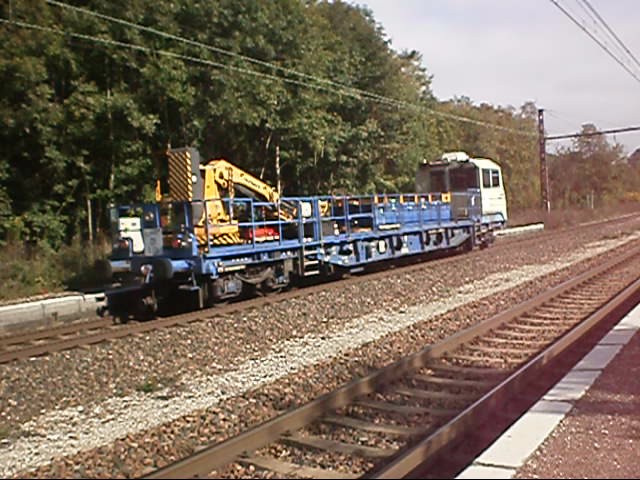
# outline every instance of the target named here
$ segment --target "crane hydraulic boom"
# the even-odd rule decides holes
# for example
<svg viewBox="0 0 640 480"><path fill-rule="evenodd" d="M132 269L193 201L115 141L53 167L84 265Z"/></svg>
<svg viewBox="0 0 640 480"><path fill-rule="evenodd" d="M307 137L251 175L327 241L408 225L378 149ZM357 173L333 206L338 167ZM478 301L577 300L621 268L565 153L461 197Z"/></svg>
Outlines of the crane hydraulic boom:
<svg viewBox="0 0 640 480"><path fill-rule="evenodd" d="M234 198L237 191L243 196L266 202L273 203L275 207L270 214L273 219L289 221L295 218L294 207L285 203L281 205L278 192L267 184L224 159L214 159L201 166L199 152L193 148L181 148L167 150L168 168L168 194L163 194L157 187L156 196L157 201L185 201L194 202L194 229L202 244L206 244L207 233L213 244L231 244L242 243L237 219L233 217L233 212L224 198Z"/></svg>

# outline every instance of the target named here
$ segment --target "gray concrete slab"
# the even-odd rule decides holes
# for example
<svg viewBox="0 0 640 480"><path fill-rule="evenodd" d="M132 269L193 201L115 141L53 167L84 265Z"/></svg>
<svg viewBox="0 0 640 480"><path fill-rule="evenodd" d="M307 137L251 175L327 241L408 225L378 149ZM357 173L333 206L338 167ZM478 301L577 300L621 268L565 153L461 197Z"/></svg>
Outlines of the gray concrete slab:
<svg viewBox="0 0 640 480"><path fill-rule="evenodd" d="M574 368L573 370L603 370L606 366L621 349L623 345L596 345L593 350L586 355Z"/></svg>
<svg viewBox="0 0 640 480"><path fill-rule="evenodd" d="M578 400L589 388L600 374L600 372L595 370L586 370L584 371L571 371L550 390L544 395L543 400L556 401L562 401L569 402Z"/></svg>
<svg viewBox="0 0 640 480"><path fill-rule="evenodd" d="M456 478L459 479L511 479L515 474L517 469L473 464L459 474Z"/></svg>
<svg viewBox="0 0 640 480"><path fill-rule="evenodd" d="M95 294L79 294L4 306L0 307L0 331L10 332L30 328L44 327L63 322L86 318L93 318L96 314L96 309L104 303L104 292Z"/></svg>
<svg viewBox="0 0 640 480"><path fill-rule="evenodd" d="M567 402L541 400L513 425L492 445L479 456L474 463L509 468L519 468L524 462L538 447L564 417L567 412L572 408L572 404Z"/></svg>
<svg viewBox="0 0 640 480"><path fill-rule="evenodd" d="M613 329L598 342L598 345L624 345L634 336L638 329Z"/></svg>

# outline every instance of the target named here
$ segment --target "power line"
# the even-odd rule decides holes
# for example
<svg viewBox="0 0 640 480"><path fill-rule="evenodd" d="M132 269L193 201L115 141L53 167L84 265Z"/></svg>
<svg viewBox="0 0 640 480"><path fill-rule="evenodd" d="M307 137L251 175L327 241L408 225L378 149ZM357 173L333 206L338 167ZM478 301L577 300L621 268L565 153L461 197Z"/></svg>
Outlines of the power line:
<svg viewBox="0 0 640 480"><path fill-rule="evenodd" d="M640 62L613 30L597 11L595 9L588 0L581 0L605 27L611 35L618 43L635 63L640 67Z"/></svg>
<svg viewBox="0 0 640 480"><path fill-rule="evenodd" d="M601 35L605 38L602 40L612 51L615 50L615 54L620 57L620 55L625 58L625 53L615 41L610 34L608 36L606 31L601 31L602 25L599 23L597 18L592 11L588 9L585 3L580 0L574 0L575 2L586 15L590 22L588 22L582 17L579 18L586 27L587 23L592 24L592 32L597 36ZM568 11L570 8L566 7Z"/></svg>
<svg viewBox="0 0 640 480"><path fill-rule="evenodd" d="M279 65L264 61L215 46L210 45L165 32L146 26L138 24L122 19L54 0L45 0L48 4L67 9L129 27L183 43L209 50L214 52L239 59L275 70L316 81L320 83L325 83L339 88L352 90L359 93L378 97L372 93L349 86L301 72Z"/></svg>
<svg viewBox="0 0 640 480"><path fill-rule="evenodd" d="M75 32L70 32L55 28L2 18L0 18L0 23L9 24L23 28L38 30L63 36L67 36L111 46L119 47L142 52L148 54L153 53L177 59L203 64L214 67L236 71L240 73L248 74L275 81L282 81L302 86L313 88L320 90L326 90L326 88L318 85L311 85L297 80L284 78L253 70L191 56L176 53L164 50L160 50L129 43L82 34ZM358 97L348 92L339 92L349 96Z"/></svg>
<svg viewBox="0 0 640 480"><path fill-rule="evenodd" d="M586 17L578 14L567 5L563 5L568 14L572 14L575 20L579 20L583 26L587 29L605 45L617 59L624 63L638 74L640 71L636 70L634 65L629 64L630 60L637 63L637 61L633 55L602 17L598 13L588 0L573 0Z"/></svg>
<svg viewBox="0 0 640 480"><path fill-rule="evenodd" d="M585 121L585 119L579 119L575 116L571 114L567 114L566 112L547 108L549 109L545 109L545 113L549 113L554 118L562 121L568 125L572 123L572 126L576 124L583 125L588 123L599 124L610 127L615 127L615 123L608 120L601 118L596 119L598 120L591 120Z"/></svg>
<svg viewBox="0 0 640 480"><path fill-rule="evenodd" d="M543 138L546 140L555 140L572 138L585 137L610 134L621 133L636 131L640 131L640 126L636 126L632 127L627 127L614 129L595 131L596 132L579 133L562 135L546 136Z"/></svg>
<svg viewBox="0 0 640 480"><path fill-rule="evenodd" d="M254 70L195 57L164 50L155 49L125 42L97 37L34 24L0 18L0 23L9 24L23 28L32 29L99 43L109 46L119 47L142 52L148 54L154 53L160 55L195 63L199 63L218 68L226 69L275 81L281 81L297 85L346 95L358 99L362 99L362 97L349 91L341 91L292 79L277 76ZM370 97L366 99L380 103L395 106L401 102L390 99L388 101L375 99Z"/></svg>
<svg viewBox="0 0 640 480"><path fill-rule="evenodd" d="M569 119L556 113L555 110L549 109L545 109L545 113L569 126L573 127L575 122L570 121Z"/></svg>
<svg viewBox="0 0 640 480"><path fill-rule="evenodd" d="M575 2L580 8L591 20L596 28L598 28L598 24L593 15L581 1L582 0L575 0Z"/></svg>
<svg viewBox="0 0 640 480"><path fill-rule="evenodd" d="M75 32L70 32L50 27L0 18L0 23L8 24L23 28L31 29L84 40L111 46L129 49L147 54L155 54L185 61L202 64L212 67L230 70L243 74L251 75L272 81L283 82L327 92L342 94L360 100L364 98L355 92L337 90L320 85L316 85L289 78L285 78L245 68L204 59L199 57L195 57L164 50L155 49L134 44L110 39L101 38ZM424 108L419 106L383 97L379 99L371 97L363 97L367 100L398 108L404 103L416 109ZM508 128L460 117L460 121L468 121L497 128ZM434 111L430 113L458 119L456 115ZM526 132L513 130L513 132L525 134Z"/></svg>
<svg viewBox="0 0 640 480"><path fill-rule="evenodd" d="M168 33L152 28L90 10L74 6L55 0L46 0L47 3L61 8L70 9L74 11L150 33L183 43L202 48L276 70L337 88L340 93L348 95L358 99L364 98L398 107L405 107L422 111L445 118L462 122L470 123L485 127L522 135L535 136L536 134L506 127L455 114L442 112L425 106L415 104L402 100L398 100L346 85L324 78L304 73L285 67L234 52ZM304 82L288 80L283 77L274 77L299 85L304 85L323 90L332 91L328 88L320 88ZM244 73L255 70L245 69ZM349 91L357 95L349 95ZM236 70L240 67L232 67Z"/></svg>
<svg viewBox="0 0 640 480"><path fill-rule="evenodd" d="M336 87L342 90L347 90L355 92L362 96L374 98L380 100L398 102L404 102L336 82L331 80L300 72L293 69L251 57L228 50L206 44L135 23L129 21L90 10L78 7L54 0L44 0L49 4L105 20L173 40L212 51L221 54L237 58L258 65L279 71Z"/></svg>
<svg viewBox="0 0 640 480"><path fill-rule="evenodd" d="M564 8L555 0L550 0L553 4L575 24L584 32L594 41L610 56L622 67L637 81L640 83L640 78L633 72L617 57L597 38L579 22Z"/></svg>

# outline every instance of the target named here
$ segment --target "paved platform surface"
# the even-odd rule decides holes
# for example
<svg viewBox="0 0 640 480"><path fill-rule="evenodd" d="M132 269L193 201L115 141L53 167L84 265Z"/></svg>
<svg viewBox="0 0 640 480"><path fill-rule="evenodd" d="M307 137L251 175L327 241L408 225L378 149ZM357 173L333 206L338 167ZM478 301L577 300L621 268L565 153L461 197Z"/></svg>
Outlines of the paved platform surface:
<svg viewBox="0 0 640 480"><path fill-rule="evenodd" d="M537 403L457 477L461 479L538 478L640 478L640 304L623 319L560 381Z"/></svg>
<svg viewBox="0 0 640 480"><path fill-rule="evenodd" d="M36 328L50 326L58 323L80 319L96 317L96 309L104 304L104 293L90 294L78 294L8 305L0 306L0 333L9 333L30 328Z"/></svg>

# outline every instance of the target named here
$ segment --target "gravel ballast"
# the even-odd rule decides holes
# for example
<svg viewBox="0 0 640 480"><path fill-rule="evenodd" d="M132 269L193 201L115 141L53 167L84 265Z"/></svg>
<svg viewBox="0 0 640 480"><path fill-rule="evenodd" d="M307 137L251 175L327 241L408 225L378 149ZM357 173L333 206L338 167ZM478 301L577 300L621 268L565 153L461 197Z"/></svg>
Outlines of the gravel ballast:
<svg viewBox="0 0 640 480"><path fill-rule="evenodd" d="M579 237L565 233L546 237L524 249L511 244L508 251L496 249L456 257L453 262L427 262L411 273L391 272L382 279L367 280L365 275L359 283L350 285L330 284L321 292L192 324L185 328L172 328L81 349L59 352L47 356L0 366L0 427L20 424L49 410L76 407L114 397L130 396L141 390L156 389L163 386L182 387L182 380L201 375L216 375L234 368L249 359L266 355L277 343L311 334L321 335L339 330L353 318L379 312L394 311L442 299L458 288L472 289L473 282L481 281L488 275L507 272L522 267L534 268L582 250L585 245L604 238L614 240L640 226L640 220L636 218L621 225L606 225L594 230L581 231Z"/></svg>
<svg viewBox="0 0 640 480"><path fill-rule="evenodd" d="M316 385L325 387L358 372L359 357L350 355L358 346L378 342L384 337L405 336L403 343L411 347L424 341L424 332L415 331L418 323L434 337L451 330L432 320L448 311L483 297L508 290L611 249L637 236L624 235L584 247L571 254L542 265L525 265L500 273L495 273L471 284L471 277L455 289L432 283L425 293L414 280L419 299L438 297L439 301L424 302L416 305L383 309L357 317L330 317L333 306L324 304L325 315L317 327L300 336L291 335L270 342L250 328L256 336L252 343L242 345L241 352L223 365L220 356L213 368L203 369L200 374L177 370L173 373L183 375L171 387L148 394L135 391L120 398L115 397L43 413L22 424L20 438L10 438L2 449L2 475L14 475L17 471L46 464L52 456L71 455L80 450L89 449L166 424L159 429L175 432L175 427L166 423L177 418L180 425L190 424L193 432L191 446L184 446L185 452L199 443L211 441L229 426L238 428L245 422L252 423L255 416L288 406L308 396L305 392L282 394L275 388L271 407L259 405L266 394L251 393L248 401L231 403L232 397L251 389L261 388L274 381L315 364L337 358L342 370ZM118 466L112 450L99 452L107 460L95 462L98 452L94 450L93 462L81 455L76 460L81 461L93 476L132 473L125 464ZM502 309L510 300L497 298L479 306L488 313ZM129 456L133 465L143 465L150 452L142 447L140 452ZM215 414L211 411L222 403L229 403L230 408L240 408L225 421L225 407ZM380 359L395 359L402 351L386 351L382 345ZM171 330L173 342L183 341L176 333L193 333L192 329ZM63 353L71 363L76 356L90 355L91 351ZM358 304L376 305L376 300L366 296L364 290ZM166 460L181 452L175 444L163 455ZM147 345L138 357L153 356L154 350ZM139 448L147 435L140 433L133 443ZM202 436L199 430L207 423L210 434ZM62 474L54 468L51 472L41 471L37 474ZM47 359L38 359L33 362L22 362L14 366L27 365ZM506 263L517 261L510 259L497 265L497 270ZM119 449L118 441L106 450ZM235 328L246 327L245 322L239 321ZM157 432L151 432L149 438L157 440ZM238 418L241 411L247 412L246 418ZM154 334L146 343L155 344ZM273 308L284 309L285 305L277 304Z"/></svg>

